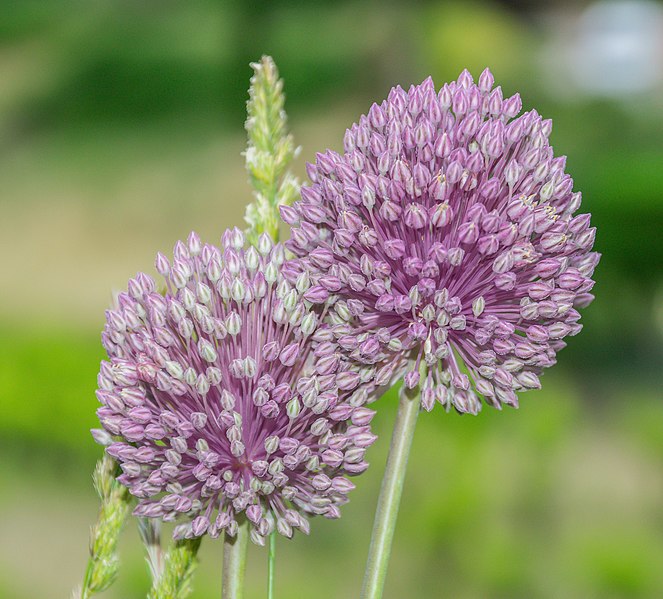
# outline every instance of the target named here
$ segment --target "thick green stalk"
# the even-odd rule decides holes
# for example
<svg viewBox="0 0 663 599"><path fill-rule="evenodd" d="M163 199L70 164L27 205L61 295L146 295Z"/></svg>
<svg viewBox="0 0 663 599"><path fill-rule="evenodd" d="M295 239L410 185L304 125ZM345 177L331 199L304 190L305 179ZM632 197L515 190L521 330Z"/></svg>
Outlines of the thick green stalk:
<svg viewBox="0 0 663 599"><path fill-rule="evenodd" d="M274 599L274 590L275 568L276 544L276 530L270 534L269 542L268 563L268 593L267 595L268 599Z"/></svg>
<svg viewBox="0 0 663 599"><path fill-rule="evenodd" d="M404 482L409 454L414 434L416 422L420 406L420 396L419 387L409 391L403 386L400 393L399 407L393 430L390 448L377 506L368 558L361 596L362 599L380 599L382 595Z"/></svg>
<svg viewBox="0 0 663 599"><path fill-rule="evenodd" d="M244 581L249 534L249 525L248 520L244 518L239 523L238 529L235 537L230 537L226 534L224 540L223 570L222 587L222 599L242 599L243 595Z"/></svg>

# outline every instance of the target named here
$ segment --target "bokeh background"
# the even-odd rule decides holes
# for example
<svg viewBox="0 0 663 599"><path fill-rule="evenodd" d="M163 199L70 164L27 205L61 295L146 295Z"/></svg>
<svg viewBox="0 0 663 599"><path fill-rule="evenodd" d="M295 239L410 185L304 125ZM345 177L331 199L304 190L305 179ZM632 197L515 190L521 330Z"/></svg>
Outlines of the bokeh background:
<svg viewBox="0 0 663 599"><path fill-rule="evenodd" d="M520 90L525 105L555 120L552 139L557 152L569 155L568 166L598 229L597 248L605 255L596 274L596 302L584 312L584 330L560 356L559 365L544 376L544 390L526 395L518 412L486 410L476 419L437 411L419 420L385 598L660 598L663 590L663 4L654 1L584 2L420 2L312 1L304 3L141 0L3 0L0 4L0 596L6 599L65 598L84 572L89 525L96 519L97 503L89 476L100 451L87 432L95 423L95 378L102 351L99 334L111 295L139 270L153 271L153 256L193 230L214 241L225 227L239 225L250 193L241 155L250 61L271 53L285 78L290 126L302 148L296 172L322 148L340 149L344 129L394 85L416 83L431 73L439 85L467 67L477 76L488 64L507 95ZM395 403L390 395L380 402L375 426L382 439L368 453L374 466L361 480L340 522L315 521L311 537L278 542L277 593L282 598L348 599L358 594ZM134 522L130 522L122 536L122 573L106 598L144 598L149 580ZM204 542L193 597L219 597L221 542ZM252 547L247 580L247 597L264 597L266 552Z"/></svg>

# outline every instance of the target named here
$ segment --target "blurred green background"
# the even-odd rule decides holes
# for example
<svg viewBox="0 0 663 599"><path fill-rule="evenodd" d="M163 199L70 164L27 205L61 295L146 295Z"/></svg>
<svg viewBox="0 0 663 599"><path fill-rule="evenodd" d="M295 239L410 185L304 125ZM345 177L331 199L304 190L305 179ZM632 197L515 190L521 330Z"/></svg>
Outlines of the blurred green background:
<svg viewBox="0 0 663 599"><path fill-rule="evenodd" d="M486 410L476 419L436 411L419 421L385 598L663 598L663 119L663 6L647 1L545 3L525 2L244 2L141 0L5 0L0 3L0 596L6 599L65 598L84 572L89 525L96 518L97 502L89 477L99 453L87 430L95 424L95 378L102 352L99 335L110 296L140 269L152 272L153 255L194 229L214 241L225 227L239 225L250 193L241 155L250 61L272 54L285 80L291 128L303 149L295 170L325 147L340 149L344 130L394 85L416 83L431 73L439 86L467 67L476 75L489 65L507 95L519 90L527 107L554 119L553 143L558 153L569 155L568 168L598 229L597 248L605 255L596 274L596 301L583 315L585 329L560 356L559 365L544 376L544 390L524 395L519 411ZM311 537L278 542L277 591L279 598L348 599L358 594L394 408L393 396L380 401L374 427L381 438L368 455L374 466L361 480L340 522L314 521ZM144 597L149 581L135 525L131 521L122 538L123 567L118 582L104 597L129 599ZM193 597L219 597L221 542L204 542ZM264 597L266 551L251 548L247 598Z"/></svg>

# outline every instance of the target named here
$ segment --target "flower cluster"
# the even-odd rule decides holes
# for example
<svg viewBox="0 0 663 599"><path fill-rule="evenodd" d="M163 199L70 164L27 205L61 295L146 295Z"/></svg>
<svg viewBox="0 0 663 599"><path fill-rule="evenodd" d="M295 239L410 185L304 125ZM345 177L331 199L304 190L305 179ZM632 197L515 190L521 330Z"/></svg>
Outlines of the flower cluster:
<svg viewBox="0 0 663 599"><path fill-rule="evenodd" d="M578 310L591 302L592 275L600 255L591 251L596 233L587 214L575 215L581 204L581 194L572 192L573 181L565 171L565 157L555 157L548 140L552 124L533 111L518 116L522 105L518 95L504 99L489 70L484 70L476 85L467 71L437 92L430 78L407 92L397 86L382 104L375 104L345 134L343 155L329 150L307 166L311 184L301 189L301 200L291 207L282 207L282 218L293 227L288 247L300 258L299 270L312 274L314 295L321 301L337 297L334 333L340 346L353 358L376 367L379 384L405 373L405 384L411 388L421 384L423 408L431 410L435 402L462 412L478 413L482 398L492 406L517 405L516 391L539 387L541 370L555 363L556 352L566 345L563 339L580 331Z"/></svg>
<svg viewBox="0 0 663 599"><path fill-rule="evenodd" d="M366 470L365 451L375 439L368 426L374 412L363 406L370 383L368 370L360 371L340 356L333 334L311 302L308 276L301 275L293 286L284 279L284 249L262 234L256 247L245 248L244 234L236 228L224 233L221 248L202 243L196 234L176 244L172 262L159 253L155 266L165 280L165 289L159 289L153 279L142 273L128 283L128 292L119 293L116 309L108 311L102 339L110 360L102 362L98 380L99 418L105 430L117 439L106 448L123 470L119 480L140 500L134 514L171 521L181 516L184 521L174 528L176 539L237 533L238 519L247 518L252 524L252 539L259 544L273 530L290 537L294 527L308 533L307 513L336 518L353 485L347 477Z"/></svg>

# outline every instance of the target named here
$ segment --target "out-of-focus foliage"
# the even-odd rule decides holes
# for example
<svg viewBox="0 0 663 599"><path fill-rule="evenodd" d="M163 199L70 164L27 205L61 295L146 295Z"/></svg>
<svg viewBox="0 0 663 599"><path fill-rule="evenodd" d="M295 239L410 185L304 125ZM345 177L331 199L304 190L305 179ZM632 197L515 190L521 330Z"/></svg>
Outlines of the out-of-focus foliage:
<svg viewBox="0 0 663 599"><path fill-rule="evenodd" d="M138 270L151 271L153 257L196 228L206 239L217 239L224 227L239 225L251 195L243 162L245 105L252 61L272 54L286 83L289 124L303 152L293 168L303 178L304 162L328 146L340 150L344 129L395 83L406 85L432 74L438 85L468 67L476 74L489 65L507 95L520 90L525 105L554 120L553 145L562 154L598 230L597 247L604 255L596 274L596 302L582 315L585 328L560 355L560 364L543 378L543 390L522 396L520 411L485 411L476 419L436 411L419 421L386 597L654 598L663 596L663 416L661 372L663 323L663 168L663 89L603 100L572 91L550 63L560 59L553 42L563 34L572 39L584 3L408 2L221 2L24 0L0 3L0 443L3 464L0 480L0 596L10 599L65 596L84 571L88 531L99 507L89 478L99 453L87 430L94 425L96 373L103 352L98 339L104 311L112 296ZM374 426L381 438L367 455L375 467L360 479L340 522L316 521L310 537L278 544L277 595L287 597L345 598L357 595L395 402L392 394L381 401ZM135 525L128 524L120 544L122 570L107 597L143 598L151 584ZM193 596L214 597L220 569L221 543L203 542ZM265 552L251 548L247 597L264 597Z"/></svg>

